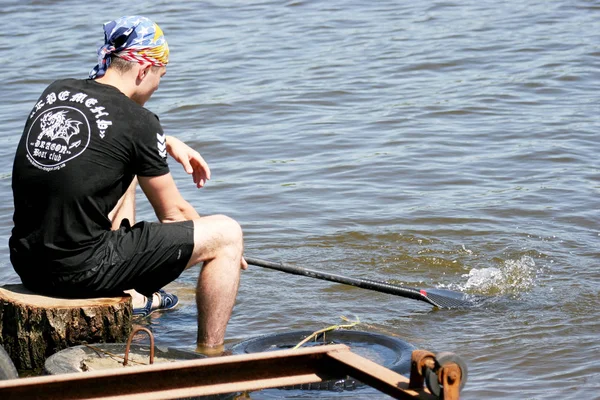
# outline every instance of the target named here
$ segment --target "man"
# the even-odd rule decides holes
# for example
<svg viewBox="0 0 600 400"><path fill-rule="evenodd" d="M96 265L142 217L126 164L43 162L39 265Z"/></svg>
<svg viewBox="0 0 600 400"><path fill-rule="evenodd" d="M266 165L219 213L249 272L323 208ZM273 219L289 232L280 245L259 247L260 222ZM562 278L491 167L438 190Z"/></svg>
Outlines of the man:
<svg viewBox="0 0 600 400"><path fill-rule="evenodd" d="M159 289L178 277L184 269L203 262L198 280L196 295L198 310L198 350L207 353L218 353L222 350L225 332L236 298L241 269L247 269L243 254L242 231L238 223L223 215L201 217L181 195L169 171L167 153L182 165L200 189L210 177L210 170L200 154L175 138L164 134L157 116L143 107L157 88L166 71L169 49L162 31L155 23L144 17L131 16L104 23L105 43L98 51L98 63L86 80L67 79L54 82L42 94L28 118L14 161L12 183L15 208L12 235L9 242L11 261L25 286L38 293L66 297L95 297L129 291L137 314L146 315L155 310L172 308L177 302L177 297ZM140 185L160 222L134 222L136 181Z"/></svg>

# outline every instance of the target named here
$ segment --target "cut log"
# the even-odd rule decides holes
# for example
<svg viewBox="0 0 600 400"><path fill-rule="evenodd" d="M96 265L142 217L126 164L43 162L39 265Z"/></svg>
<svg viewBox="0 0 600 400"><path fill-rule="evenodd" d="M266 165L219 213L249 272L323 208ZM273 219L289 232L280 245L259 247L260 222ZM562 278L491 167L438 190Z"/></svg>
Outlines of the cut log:
<svg viewBox="0 0 600 400"><path fill-rule="evenodd" d="M43 296L33 293L20 284L0 286L0 343L9 355L18 370L38 370L42 368L47 357L65 348L86 343L107 343L126 342L131 331L132 308L131 297L124 293L122 297L110 297L83 299L67 299Z"/></svg>

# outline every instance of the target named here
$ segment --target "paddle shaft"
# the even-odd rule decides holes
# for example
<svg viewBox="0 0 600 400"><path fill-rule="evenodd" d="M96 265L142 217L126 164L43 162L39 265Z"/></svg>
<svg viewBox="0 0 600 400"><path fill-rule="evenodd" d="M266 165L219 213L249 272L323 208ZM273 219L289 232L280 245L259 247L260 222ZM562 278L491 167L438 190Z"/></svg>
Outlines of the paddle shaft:
<svg viewBox="0 0 600 400"><path fill-rule="evenodd" d="M279 262L274 262L252 258L244 257L248 264L272 269L297 275L305 276L333 282L345 284L358 287L385 293L423 301L427 302L436 306L440 306L437 303L433 302L424 295L417 289L393 285L385 282L356 278L352 278L339 275L312 270L291 265Z"/></svg>

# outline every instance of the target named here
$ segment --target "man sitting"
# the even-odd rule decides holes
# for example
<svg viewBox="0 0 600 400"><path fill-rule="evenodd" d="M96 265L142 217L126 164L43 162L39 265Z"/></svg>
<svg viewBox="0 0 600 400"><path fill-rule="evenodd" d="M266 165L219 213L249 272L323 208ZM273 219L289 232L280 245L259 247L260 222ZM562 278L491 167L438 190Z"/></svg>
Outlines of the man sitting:
<svg viewBox="0 0 600 400"><path fill-rule="evenodd" d="M158 309L168 309L177 305L177 297L160 289L178 277L187 268L203 262L197 284L198 328L197 340L200 351L220 352L237 293L241 269L247 269L243 254L243 237L240 225L231 218L221 215L201 217L181 195L169 170L167 153L182 165L200 189L210 177L209 167L199 153L172 136L166 136L156 115L143 107L158 87L168 62L169 49L162 30L153 22L141 16L128 16L104 24L105 43L98 51L98 65L91 71L89 79L64 79L53 82L41 95L28 118L14 160L12 183L14 202L14 226L9 243L12 264L25 286L42 294L66 297L96 297L130 291L136 314L144 316ZM136 182L140 185L160 222L134 222Z"/></svg>

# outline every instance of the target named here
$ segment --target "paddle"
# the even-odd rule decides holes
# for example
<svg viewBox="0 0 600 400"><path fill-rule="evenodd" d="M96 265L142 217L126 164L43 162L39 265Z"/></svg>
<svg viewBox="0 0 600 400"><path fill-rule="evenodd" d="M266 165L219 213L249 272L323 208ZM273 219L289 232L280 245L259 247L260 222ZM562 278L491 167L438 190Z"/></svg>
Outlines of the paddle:
<svg viewBox="0 0 600 400"><path fill-rule="evenodd" d="M391 284L384 282L366 279L345 277L340 275L327 273L299 267L288 264L263 260L254 258L244 257L248 264L280 271L349 285L418 300L426 302L440 308L463 308L475 305L466 294L458 292L442 289L418 289Z"/></svg>

